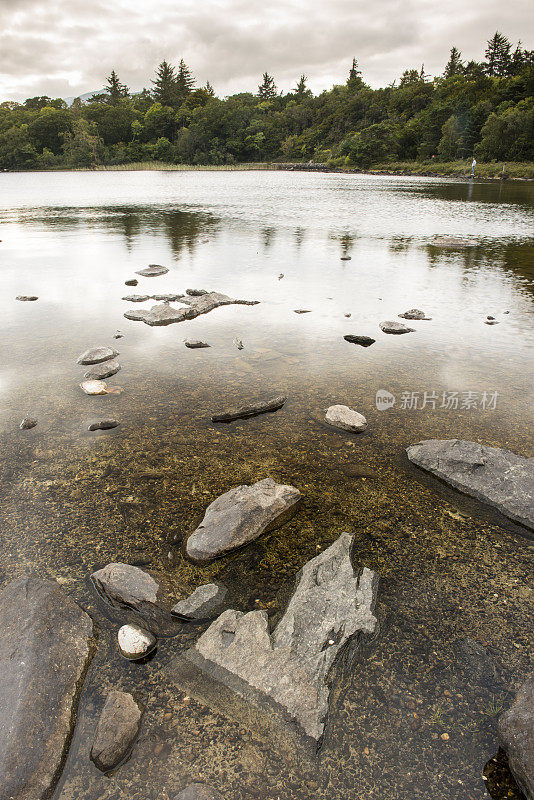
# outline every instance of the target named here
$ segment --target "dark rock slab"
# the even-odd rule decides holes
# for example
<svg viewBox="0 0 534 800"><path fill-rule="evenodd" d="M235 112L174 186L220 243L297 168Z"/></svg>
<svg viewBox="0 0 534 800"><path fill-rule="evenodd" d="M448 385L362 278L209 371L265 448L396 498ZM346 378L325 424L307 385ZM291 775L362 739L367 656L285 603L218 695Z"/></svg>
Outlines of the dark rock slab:
<svg viewBox="0 0 534 800"><path fill-rule="evenodd" d="M259 301L236 300L217 292L210 292L204 295L197 297L184 298L183 302L189 305L176 309L166 303L155 305L148 309L130 309L123 315L128 319L136 321L142 321L151 326L167 325L193 319L202 314L207 313L218 307L231 304L254 305Z"/></svg>
<svg viewBox="0 0 534 800"><path fill-rule="evenodd" d="M245 614L232 609L225 611L181 658L254 705L270 704L272 715L290 719L316 746L321 740L328 711L329 693L329 674L336 657L352 637L373 633L377 623L374 612L378 583L376 574L367 568L355 575L350 558L352 535L345 533L328 548L305 565L299 575L297 588L283 616L271 635L267 614L262 611L253 611ZM176 661L174 666L179 680L181 666Z"/></svg>
<svg viewBox="0 0 534 800"><path fill-rule="evenodd" d="M448 440L426 440L408 447L406 451L409 459L418 466L430 472L459 490L496 507L500 512L530 529L534 529L534 458L526 458L505 450L458 439Z"/></svg>
<svg viewBox="0 0 534 800"><path fill-rule="evenodd" d="M91 759L100 770L104 772L109 771L123 761L130 752L139 730L142 711L130 693L112 690L107 698L97 725L95 736L90 755Z"/></svg>
<svg viewBox="0 0 534 800"><path fill-rule="evenodd" d="M131 565L119 562L114 562L93 573L91 577L98 593L114 608L125 612L127 617L133 615L135 622L140 618L149 631L157 636L171 636L176 634L180 629L178 621L172 617L169 610L165 607L159 583L150 575L139 568Z"/></svg>
<svg viewBox="0 0 534 800"><path fill-rule="evenodd" d="M211 418L212 422L230 422L237 419L252 417L267 412L273 412L280 409L286 402L286 396L280 395L273 398L260 401L223 412L213 414Z"/></svg>
<svg viewBox="0 0 534 800"><path fill-rule="evenodd" d="M400 317L405 319L414 320L424 320L428 321L432 319L426 316L424 312L418 309L411 309L407 311L398 315Z"/></svg>
<svg viewBox="0 0 534 800"><path fill-rule="evenodd" d="M26 430L34 428L38 423L36 419L27 417L24 417L19 426L20 430Z"/></svg>
<svg viewBox="0 0 534 800"><path fill-rule="evenodd" d="M115 358L120 353L112 348L103 346L101 347L92 348L86 351L77 358L77 363L85 365L91 365L107 361Z"/></svg>
<svg viewBox="0 0 534 800"><path fill-rule="evenodd" d="M92 654L92 622L88 615L64 593L56 582L32 576L19 578L9 584L0 595L0 797L12 800L39 800L48 797L58 777L73 726L78 696L82 679Z"/></svg>
<svg viewBox="0 0 534 800"><path fill-rule="evenodd" d="M303 309L298 309L294 310L294 313L299 314L304 314L311 313L311 310Z"/></svg>
<svg viewBox="0 0 534 800"><path fill-rule="evenodd" d="M344 338L347 342L357 344L362 346L367 347L373 344L376 340L370 337L361 335L345 335Z"/></svg>
<svg viewBox="0 0 534 800"><path fill-rule="evenodd" d="M223 800L222 795L215 789L205 784L199 783L192 783L185 787L182 791L175 795L174 800Z"/></svg>
<svg viewBox="0 0 534 800"><path fill-rule="evenodd" d="M188 597L180 601L171 609L171 613L176 616L185 621L196 622L204 622L213 619L221 610L222 605L227 594L226 588L218 584L211 583L200 586Z"/></svg>
<svg viewBox="0 0 534 800"><path fill-rule="evenodd" d="M125 285L128 286L137 286L138 284L138 280L136 279L129 279L125 281Z"/></svg>
<svg viewBox="0 0 534 800"><path fill-rule="evenodd" d="M500 718L498 724L500 745L506 752L510 768L519 786L525 794L526 800L534 800L534 671L528 677L520 688L512 705Z"/></svg>
<svg viewBox="0 0 534 800"><path fill-rule="evenodd" d="M189 557L198 562L210 561L234 549L254 540L264 533L280 526L294 514L301 498L301 492L292 486L278 484L269 478L250 485L239 485L217 498L207 509L200 525L188 538L186 544L186 552Z"/></svg>
<svg viewBox="0 0 534 800"><path fill-rule="evenodd" d="M201 289L186 289L186 294L193 297L199 297L208 294L207 290Z"/></svg>
<svg viewBox="0 0 534 800"><path fill-rule="evenodd" d="M160 276L169 272L169 269L160 265L150 265L143 269L135 272L135 273L144 277L153 277Z"/></svg>
<svg viewBox="0 0 534 800"><path fill-rule="evenodd" d="M341 255L340 260L345 261L351 260L353 258L350 256L342 256Z"/></svg>
<svg viewBox="0 0 534 800"><path fill-rule="evenodd" d="M187 339L184 343L186 347L192 349L196 349L209 348L210 346L209 344L198 340Z"/></svg>
<svg viewBox="0 0 534 800"><path fill-rule="evenodd" d="M38 296L32 296L20 295L15 298L15 299L19 301L28 302L36 301L39 299Z"/></svg>
<svg viewBox="0 0 534 800"><path fill-rule="evenodd" d="M415 329L408 327L401 323L394 321L385 321L381 322L379 326L382 331L387 334L394 334L398 335L416 331Z"/></svg>
<svg viewBox="0 0 534 800"><path fill-rule="evenodd" d="M105 362L103 362L94 366L84 374L84 379L95 380L103 380L117 373L121 368L120 364L116 359L112 359Z"/></svg>
<svg viewBox="0 0 534 800"><path fill-rule="evenodd" d="M90 431L103 430L107 430L112 429L120 425L119 421L114 420L102 420L91 424L88 429Z"/></svg>

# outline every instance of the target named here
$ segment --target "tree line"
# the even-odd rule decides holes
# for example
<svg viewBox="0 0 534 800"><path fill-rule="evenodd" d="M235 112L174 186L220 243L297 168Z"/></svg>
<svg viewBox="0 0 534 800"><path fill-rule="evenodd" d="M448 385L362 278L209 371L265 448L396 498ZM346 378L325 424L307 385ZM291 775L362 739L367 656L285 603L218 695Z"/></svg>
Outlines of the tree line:
<svg viewBox="0 0 534 800"><path fill-rule="evenodd" d="M256 93L245 92L219 99L210 83L200 87L183 59L175 66L164 60L158 67L149 87L133 94L113 69L102 91L83 102L79 97L68 107L65 101L44 96L32 97L21 103L7 101L0 104L0 169L38 169L123 164L142 161L214 165L266 161L319 162L338 167L349 166L364 168L390 161L438 159L443 162L474 157L484 161L534 161L534 51L523 48L520 42L515 46L498 31L487 43L483 61L465 61L457 48L453 46L442 74L430 80L423 66L405 70L398 80L383 88L373 89L366 84L356 59L352 61L345 82L319 94L311 93L304 73L288 93L280 93L271 74L264 72Z"/></svg>

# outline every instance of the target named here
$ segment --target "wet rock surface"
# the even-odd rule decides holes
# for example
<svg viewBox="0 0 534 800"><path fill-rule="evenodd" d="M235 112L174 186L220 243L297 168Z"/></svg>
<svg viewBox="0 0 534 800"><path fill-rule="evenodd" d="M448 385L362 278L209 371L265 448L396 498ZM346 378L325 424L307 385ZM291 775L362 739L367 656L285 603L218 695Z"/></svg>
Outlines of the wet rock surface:
<svg viewBox="0 0 534 800"><path fill-rule="evenodd" d="M505 750L510 768L518 784L524 793L527 800L534 800L534 672L532 672L520 688L512 705L499 719L499 739L501 747Z"/></svg>
<svg viewBox="0 0 534 800"><path fill-rule="evenodd" d="M174 800L223 800L222 795L213 788L205 784L199 783L191 783L174 797Z"/></svg>
<svg viewBox="0 0 534 800"><path fill-rule="evenodd" d="M234 488L217 498L207 509L200 525L188 538L186 544L186 552L189 557L198 562L209 561L227 552L254 540L264 533L281 525L294 514L301 497L300 491L292 486L278 484L269 478L250 485L242 485Z"/></svg>
<svg viewBox="0 0 534 800"><path fill-rule="evenodd" d="M211 583L200 586L188 597L180 601L171 609L171 613L187 621L192 621L199 622L211 619L220 611L224 600L227 594L226 588L217 584Z"/></svg>
<svg viewBox="0 0 534 800"><path fill-rule="evenodd" d="M211 346L207 343L199 340L186 339L184 343L186 347L192 349L197 349L208 348Z"/></svg>
<svg viewBox="0 0 534 800"><path fill-rule="evenodd" d="M154 277L163 275L169 272L169 269L160 265L150 265L143 269L135 272L135 273L144 277Z"/></svg>
<svg viewBox="0 0 534 800"><path fill-rule="evenodd" d="M15 579L0 594L0 785L3 797L13 800L38 800L47 797L56 779L72 730L80 682L91 657L92 622L88 615L64 593L56 582L32 576Z"/></svg>
<svg viewBox="0 0 534 800"><path fill-rule="evenodd" d="M156 635L167 636L173 636L180 628L178 622L171 616L169 611L162 605L160 595L160 586L153 577L138 567L119 562L113 562L94 572L91 577L95 587L99 594L114 608L134 615L137 619L141 618L150 632Z"/></svg>
<svg viewBox="0 0 534 800"><path fill-rule="evenodd" d="M193 297L199 297L208 294L207 290L201 289L186 289L186 294Z"/></svg>
<svg viewBox="0 0 534 800"><path fill-rule="evenodd" d="M411 309L407 311L398 315L399 317L410 320L425 320L429 321L431 318L427 317L424 312L418 309Z"/></svg>
<svg viewBox="0 0 534 800"><path fill-rule="evenodd" d="M198 316L209 312L221 306L234 304L243 305L256 305L259 301L236 300L218 292L209 292L200 296L184 298L182 302L187 303L185 307L176 309L166 303L155 305L148 309L131 309L125 312L124 316L128 319L136 321L142 321L151 326L166 325L196 318Z"/></svg>
<svg viewBox="0 0 534 800"><path fill-rule="evenodd" d="M416 331L415 329L408 327L401 323L394 321L385 321L381 322L379 326L382 331L387 334L394 334L398 335Z"/></svg>
<svg viewBox="0 0 534 800"><path fill-rule="evenodd" d="M20 430L26 430L34 428L38 423L36 419L34 418L26 417L24 418L23 418L19 426Z"/></svg>
<svg viewBox="0 0 534 800"><path fill-rule="evenodd" d="M230 422L238 419L256 416L263 413L276 411L283 407L287 399L283 394L278 396L225 411L213 414L211 418L212 422Z"/></svg>
<svg viewBox="0 0 534 800"><path fill-rule="evenodd" d="M448 440L430 440L422 441L407 448L407 454L410 461L448 483L455 488L495 507L503 514L529 528L534 530L534 458L525 458L509 451L463 440L452 439Z"/></svg>
<svg viewBox="0 0 534 800"><path fill-rule="evenodd" d="M109 430L119 426L120 423L116 420L112 420L108 419L109 420L103 420L90 424L88 428L89 431L104 430Z"/></svg>
<svg viewBox="0 0 534 800"><path fill-rule="evenodd" d="M120 364L115 358L110 360L96 365L89 370L84 374L84 379L89 380L103 380L116 374L121 368Z"/></svg>
<svg viewBox="0 0 534 800"><path fill-rule="evenodd" d="M137 286L138 284L138 280L136 279L129 279L125 281L125 285L128 286Z"/></svg>
<svg viewBox="0 0 534 800"><path fill-rule="evenodd" d="M150 299L151 296L147 294L132 294L128 295L122 296L122 300L129 302L133 302L135 303L140 302L144 302Z"/></svg>
<svg viewBox="0 0 534 800"><path fill-rule="evenodd" d="M370 337L361 335L345 335L344 338L347 342L357 344L362 346L367 347L373 344L376 340ZM349 314L345 316L350 316Z"/></svg>
<svg viewBox="0 0 534 800"><path fill-rule="evenodd" d="M108 695L97 725L94 741L91 750L91 759L100 770L104 772L108 771L123 761L130 751L139 730L142 711L130 693L113 690Z"/></svg>
<svg viewBox="0 0 534 800"><path fill-rule="evenodd" d="M270 635L267 613L255 610L246 614L230 609L222 614L184 655L185 659L250 702L272 701L275 712L282 709L314 743L319 743L323 734L329 699L328 675L335 659L348 640L356 634L372 633L377 625L374 611L378 582L375 573L367 568L355 575L350 559L351 535L345 532L330 547L307 563L299 574L297 588L276 628ZM178 658L174 665L179 675L180 666Z"/></svg>
<svg viewBox="0 0 534 800"><path fill-rule="evenodd" d="M77 364L90 365L100 363L113 359L120 354L113 348L103 346L89 349L79 356L77 360Z"/></svg>
<svg viewBox="0 0 534 800"><path fill-rule="evenodd" d="M340 429L352 432L361 432L365 430L367 426L367 421L365 417L358 412L351 409L345 405L333 405L328 408L325 415L325 421L329 424Z"/></svg>
<svg viewBox="0 0 534 800"><path fill-rule="evenodd" d="M137 660L145 657L153 650L156 645L157 641L154 635L139 626L131 624L123 625L119 630L117 637L120 650L122 655L129 660Z"/></svg>

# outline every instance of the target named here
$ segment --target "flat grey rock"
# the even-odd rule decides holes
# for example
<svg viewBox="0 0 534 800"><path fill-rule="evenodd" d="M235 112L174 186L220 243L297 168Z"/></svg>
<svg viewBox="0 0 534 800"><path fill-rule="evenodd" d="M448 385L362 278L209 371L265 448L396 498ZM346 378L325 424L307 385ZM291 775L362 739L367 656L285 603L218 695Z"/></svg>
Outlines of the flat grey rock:
<svg viewBox="0 0 534 800"><path fill-rule="evenodd" d="M82 679L91 657L93 625L89 616L65 594L56 582L31 576L18 578L6 586L0 595L0 796L10 800L40 800L50 795L64 758L73 726Z"/></svg>
<svg viewBox="0 0 534 800"><path fill-rule="evenodd" d="M108 771L123 761L130 752L139 730L142 711L130 693L112 690L108 696L98 722L90 755L91 759L100 770L104 772Z"/></svg>
<svg viewBox="0 0 534 800"><path fill-rule="evenodd" d="M38 300L38 296L32 296L20 295L15 298L15 299L19 301L26 302L30 302Z"/></svg>
<svg viewBox="0 0 534 800"><path fill-rule="evenodd" d="M430 472L459 490L495 507L503 514L529 528L534 530L534 458L524 458L504 449L490 447L465 440L451 439L449 440L426 440L408 447L406 451L409 459L418 466Z"/></svg>
<svg viewBox="0 0 534 800"><path fill-rule="evenodd" d="M398 315L400 317L405 319L414 320L425 320L429 321L431 319L426 316L424 312L418 309L411 309L407 311Z"/></svg>
<svg viewBox="0 0 534 800"><path fill-rule="evenodd" d="M415 329L408 327L401 323L394 321L385 321L381 322L379 326L382 331L387 334L396 334L398 335L416 331Z"/></svg>
<svg viewBox="0 0 534 800"><path fill-rule="evenodd" d="M154 294L149 297L157 301L170 302L174 302L182 300L185 296L183 294L171 293L164 294Z"/></svg>
<svg viewBox="0 0 534 800"><path fill-rule="evenodd" d="M521 686L511 707L500 717L498 725L500 746L505 750L510 768L519 786L522 790L527 800L534 800L534 671Z"/></svg>
<svg viewBox="0 0 534 800"><path fill-rule="evenodd" d="M352 432L363 432L367 427L367 419L360 413L351 409L345 405L333 405L328 408L325 415L325 421L329 424L340 429Z"/></svg>
<svg viewBox="0 0 534 800"><path fill-rule="evenodd" d="M152 634L164 636L172 636L180 629L178 623L162 603L160 587L153 577L139 568L134 566L119 562L114 562L93 573L91 577L98 593L114 608L126 612L127 616L132 613L136 622L140 618Z"/></svg>
<svg viewBox="0 0 534 800"><path fill-rule="evenodd" d="M91 424L88 428L89 431L104 430L109 430L119 426L120 423L116 420L106 419L108 420L102 420Z"/></svg>
<svg viewBox="0 0 534 800"><path fill-rule="evenodd" d="M96 364L84 374L84 379L95 380L103 380L117 373L121 368L120 364L116 359L112 359L100 364Z"/></svg>
<svg viewBox="0 0 534 800"><path fill-rule="evenodd" d="M135 661L143 658L151 653L155 647L157 642L156 637L151 633L136 625L130 624L126 624L119 629L117 637L120 650L122 655L129 660Z"/></svg>
<svg viewBox="0 0 534 800"><path fill-rule="evenodd" d="M197 349L208 348L211 346L207 343L199 340L186 339L184 343L186 347L192 349Z"/></svg>
<svg viewBox="0 0 534 800"><path fill-rule="evenodd" d="M135 303L140 302L144 302L150 299L150 295L146 294L131 294L122 297L122 300Z"/></svg>
<svg viewBox="0 0 534 800"><path fill-rule="evenodd" d="M238 419L251 417L268 412L273 412L280 409L286 402L286 396L280 395L266 400L262 400L257 402L214 414L211 417L212 422L230 422Z"/></svg>
<svg viewBox="0 0 534 800"><path fill-rule="evenodd" d="M162 275L168 273L169 269L160 265L150 265L143 269L135 272L135 273L144 277L154 277Z"/></svg>
<svg viewBox="0 0 534 800"><path fill-rule="evenodd" d="M367 347L373 344L376 340L370 337L361 335L345 335L344 339L348 342L360 345L364 347Z"/></svg>
<svg viewBox="0 0 534 800"><path fill-rule="evenodd" d="M19 426L20 430L26 430L34 428L37 424L37 420L33 418L25 417L21 422Z"/></svg>
<svg viewBox="0 0 534 800"><path fill-rule="evenodd" d="M171 609L171 613L186 621L202 622L213 618L220 610L227 593L227 590L221 585L210 583L197 587L190 596L180 601Z"/></svg>
<svg viewBox="0 0 534 800"><path fill-rule="evenodd" d="M245 614L231 609L224 612L185 654L187 660L252 703L270 700L278 710L282 709L315 744L320 743L328 710L329 692L328 679L330 670L338 654L352 636L374 632L377 622L374 612L378 581L374 572L366 568L355 575L350 559L351 535L344 532L331 546L306 564L300 573L297 588L276 628L270 634L267 614L262 611L253 611Z"/></svg>
<svg viewBox="0 0 534 800"><path fill-rule="evenodd" d="M245 305L255 305L259 301L236 300L217 292L210 292L201 296L184 298L182 302L186 303L186 307L174 308L166 303L155 305L148 309L131 309L125 312L124 316L128 319L136 321L142 321L151 326L167 325L193 319L202 314L208 313L217 307L234 304Z"/></svg>
<svg viewBox="0 0 534 800"><path fill-rule="evenodd" d="M86 351L77 358L77 363L85 365L91 365L107 361L114 358L119 355L118 351L109 347L96 347Z"/></svg>
<svg viewBox="0 0 534 800"><path fill-rule="evenodd" d="M191 783L174 797L174 800L223 800L222 795L217 791L208 785L200 783Z"/></svg>
<svg viewBox="0 0 534 800"><path fill-rule="evenodd" d="M193 297L199 297L208 294L207 290L201 289L186 289L186 294Z"/></svg>
<svg viewBox="0 0 534 800"><path fill-rule="evenodd" d="M189 557L200 562L209 561L258 538L262 534L280 526L294 514L301 497L300 491L292 486L278 484L269 478L250 485L240 485L223 494L210 504L199 527L188 538L186 544L186 552Z"/></svg>

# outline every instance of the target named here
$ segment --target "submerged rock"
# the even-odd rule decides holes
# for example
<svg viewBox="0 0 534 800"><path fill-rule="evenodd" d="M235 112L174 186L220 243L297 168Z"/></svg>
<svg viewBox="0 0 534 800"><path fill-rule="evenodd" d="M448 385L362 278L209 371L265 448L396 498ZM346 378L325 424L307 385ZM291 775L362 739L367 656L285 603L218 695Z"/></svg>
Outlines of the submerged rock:
<svg viewBox="0 0 534 800"><path fill-rule="evenodd" d="M174 797L174 800L223 800L222 795L216 790L206 784L198 783L191 783Z"/></svg>
<svg viewBox="0 0 534 800"><path fill-rule="evenodd" d="M269 412L273 412L280 409L286 402L286 396L280 395L270 399L259 401L255 403L228 410L224 412L213 414L211 418L212 422L230 422L237 419L246 418Z"/></svg>
<svg viewBox="0 0 534 800"><path fill-rule="evenodd" d="M112 359L101 364L98 364L84 374L84 378L88 380L102 380L112 376L118 372L121 368L120 364L116 359Z"/></svg>
<svg viewBox="0 0 534 800"><path fill-rule="evenodd" d="M130 624L126 624L119 629L117 637L120 650L123 656L129 660L136 661L150 654L155 648L157 641L153 634L136 625Z"/></svg>
<svg viewBox="0 0 534 800"><path fill-rule="evenodd" d="M459 490L494 506L503 514L529 528L534 529L534 458L526 458L505 450L458 439L430 440L422 441L407 448L408 458L418 466L430 472Z"/></svg>
<svg viewBox="0 0 534 800"><path fill-rule="evenodd" d="M139 568L131 565L119 562L114 562L95 572L91 576L96 589L101 596L113 607L119 610L133 613L136 617L140 617L152 633L163 636L172 636L180 629L176 620L172 618L169 611L162 605L160 587L153 577Z"/></svg>
<svg viewBox="0 0 534 800"><path fill-rule="evenodd" d="M38 423L36 419L27 417L24 417L19 426L20 430L26 430L34 428Z"/></svg>
<svg viewBox="0 0 534 800"><path fill-rule="evenodd" d="M217 498L207 509L200 525L188 538L186 544L186 552L189 557L200 562L209 561L258 538L262 534L282 525L294 514L301 497L300 491L292 486L278 484L269 478L250 485L239 485Z"/></svg>
<svg viewBox="0 0 534 800"><path fill-rule="evenodd" d="M208 313L218 307L231 304L250 305L255 305L258 301L235 300L218 292L210 292L204 295L196 297L184 298L183 302L189 305L176 309L166 303L155 305L148 309L131 309L125 312L124 316L128 319L136 321L142 321L151 326L166 325L192 319L202 314Z"/></svg>
<svg viewBox="0 0 534 800"><path fill-rule="evenodd" d="M81 383L80 388L88 395L104 395L108 393L107 386L105 382L100 380L89 380Z"/></svg>
<svg viewBox="0 0 534 800"><path fill-rule="evenodd" d="M527 800L534 800L534 671L528 677L520 688L512 705L500 718L498 724L500 745L506 752L510 768L519 786L524 793Z"/></svg>
<svg viewBox="0 0 534 800"><path fill-rule="evenodd" d="M410 328L401 323L394 321L383 321L379 326L382 331L387 334L404 334L410 332L414 332L415 329Z"/></svg>
<svg viewBox="0 0 534 800"><path fill-rule="evenodd" d="M186 339L184 343L187 348L196 349L205 348L209 348L210 344L197 340Z"/></svg>
<svg viewBox="0 0 534 800"><path fill-rule="evenodd" d="M171 613L186 621L203 622L213 618L220 610L227 593L226 588L217 584L211 583L200 586L188 597L180 601L171 609Z"/></svg>
<svg viewBox="0 0 534 800"><path fill-rule="evenodd" d="M99 719L90 755L91 759L100 770L104 772L108 771L122 762L129 753L138 734L142 711L130 693L112 690L107 698Z"/></svg>
<svg viewBox="0 0 534 800"><path fill-rule="evenodd" d="M418 309L412 309L398 315L399 317L411 320L425 320L429 321L431 319L426 316L424 312Z"/></svg>
<svg viewBox="0 0 534 800"><path fill-rule="evenodd" d="M169 269L160 265L150 265L143 269L135 272L135 273L144 277L154 277L162 275L168 273Z"/></svg>
<svg viewBox="0 0 534 800"><path fill-rule="evenodd" d="M19 578L7 585L0 595L0 775L1 797L11 800L40 800L50 795L63 761L72 729L81 681L92 655L91 641L93 628L90 617L64 593L56 582L32 576Z"/></svg>
<svg viewBox="0 0 534 800"><path fill-rule="evenodd" d="M345 335L344 339L348 342L360 345L364 347L367 347L373 344L376 340L370 337L361 335Z"/></svg>
<svg viewBox="0 0 534 800"><path fill-rule="evenodd" d="M350 559L351 535L345 532L331 546L306 564L300 572L297 587L280 622L270 635L267 613L255 610L246 614L233 610L225 611L185 654L185 659L210 676L260 708L267 702L275 717L283 710L315 744L320 743L328 710L329 692L328 680L331 667L340 651L352 636L374 632L377 622L374 612L378 581L376 574L367 568L355 575ZM181 665L175 662L178 675Z"/></svg>
<svg viewBox="0 0 534 800"><path fill-rule="evenodd" d="M96 422L91 424L88 429L90 431L103 430L107 430L112 429L120 425L119 421L113 420L101 420L103 421Z"/></svg>
<svg viewBox="0 0 534 800"><path fill-rule="evenodd" d="M28 302L35 301L39 299L38 296L32 296L20 295L15 298L15 299L19 301Z"/></svg>
<svg viewBox="0 0 534 800"><path fill-rule="evenodd" d="M114 358L119 355L118 351L109 347L96 347L88 350L78 357L77 362L78 364L89 365L95 364L107 361Z"/></svg>
<svg viewBox="0 0 534 800"><path fill-rule="evenodd" d="M363 415L355 411L344 405L333 405L328 408L325 415L325 421L332 426L351 432L361 432L365 430L367 426L367 420Z"/></svg>

